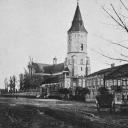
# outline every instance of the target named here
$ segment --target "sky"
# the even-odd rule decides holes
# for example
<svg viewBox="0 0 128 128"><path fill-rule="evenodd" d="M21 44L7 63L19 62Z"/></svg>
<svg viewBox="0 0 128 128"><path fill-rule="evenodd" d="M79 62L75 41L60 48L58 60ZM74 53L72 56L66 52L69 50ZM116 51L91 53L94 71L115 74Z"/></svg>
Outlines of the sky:
<svg viewBox="0 0 128 128"><path fill-rule="evenodd" d="M71 25L77 4L76 0L0 0L0 88L4 88L4 80L5 78L9 79L10 76L15 75L18 77L18 74L23 73L25 68L26 68L29 61L29 57L33 58L34 63L35 62L52 64L52 59L57 56L58 62L64 62L67 52L67 32ZM114 26L112 21L100 7L103 6L109 9L109 3L113 2L115 7L121 8L118 0L108 0L106 3L106 0L80 0L79 3L80 8L85 27L88 32L87 46L88 44L88 55L91 61L91 72L97 71L101 69L111 67L107 64L115 63L116 64L123 64L123 62L119 62L108 59L96 53L95 50L102 52L108 56L117 57L121 52L127 54L127 51L117 46L113 45L106 41L100 38L101 36L115 41L119 41L126 40L127 38L126 34L121 30L118 27ZM126 42L121 42L126 45Z"/></svg>

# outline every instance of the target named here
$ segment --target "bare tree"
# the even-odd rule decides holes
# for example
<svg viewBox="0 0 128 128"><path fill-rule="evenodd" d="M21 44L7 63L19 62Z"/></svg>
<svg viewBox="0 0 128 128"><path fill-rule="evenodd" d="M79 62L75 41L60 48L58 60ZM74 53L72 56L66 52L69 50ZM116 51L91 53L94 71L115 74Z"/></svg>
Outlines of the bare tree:
<svg viewBox="0 0 128 128"><path fill-rule="evenodd" d="M124 16L124 15L118 12L112 3L111 2L110 6L113 12L113 14L109 11L103 7L102 8L111 18L116 24L120 27L127 33L128 33L128 16ZM128 14L128 8L126 4L121 0L120 1L120 3L123 7L127 14ZM124 18L125 17L125 20Z"/></svg>
<svg viewBox="0 0 128 128"><path fill-rule="evenodd" d="M5 88L5 90L8 91L8 81L6 77L4 80Z"/></svg>
<svg viewBox="0 0 128 128"><path fill-rule="evenodd" d="M127 59L119 58L109 57L111 56L105 55L105 54L94 49L92 49L90 50L102 56L111 60L121 61L126 62L128 62L128 60ZM126 55L121 54L124 56Z"/></svg>
<svg viewBox="0 0 128 128"><path fill-rule="evenodd" d="M9 84L10 90L11 92L15 92L16 84L16 76L12 75L14 76L10 77Z"/></svg>
<svg viewBox="0 0 128 128"><path fill-rule="evenodd" d="M14 93L16 89L16 85L17 79L16 81L16 76L13 75L12 77L13 83L13 89Z"/></svg>
<svg viewBox="0 0 128 128"><path fill-rule="evenodd" d="M20 90L23 90L24 86L24 74L20 73L22 74L19 74L19 80Z"/></svg>
<svg viewBox="0 0 128 128"><path fill-rule="evenodd" d="M122 5L123 12L124 12L126 13L122 13L118 11L117 12L116 6L115 8L114 4L110 3L110 9L106 8L103 5L102 8L103 10L110 18L111 19L115 22L115 24L121 28L127 35L128 33L128 6L124 0L119 0L121 7ZM109 59L112 60L127 62L128 62L128 55L126 55L122 53L120 53L120 57L115 57L117 58L109 56L103 53L93 49L90 50L98 54L99 54L104 57ZM107 39L103 37L99 36L100 38L101 39L102 39L114 45L120 46L118 47L125 49L123 50L128 50L128 46L123 45L122 42L116 42L109 39Z"/></svg>
<svg viewBox="0 0 128 128"><path fill-rule="evenodd" d="M13 89L13 81L11 76L10 75L9 84L10 90L12 93Z"/></svg>

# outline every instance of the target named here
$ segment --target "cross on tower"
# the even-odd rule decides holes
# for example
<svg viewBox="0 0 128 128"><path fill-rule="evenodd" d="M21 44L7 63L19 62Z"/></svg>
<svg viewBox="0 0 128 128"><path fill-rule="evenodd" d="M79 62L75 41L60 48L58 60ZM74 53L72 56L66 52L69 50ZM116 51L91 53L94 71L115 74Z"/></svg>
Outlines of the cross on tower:
<svg viewBox="0 0 128 128"><path fill-rule="evenodd" d="M77 0L77 5L79 5L79 0Z"/></svg>

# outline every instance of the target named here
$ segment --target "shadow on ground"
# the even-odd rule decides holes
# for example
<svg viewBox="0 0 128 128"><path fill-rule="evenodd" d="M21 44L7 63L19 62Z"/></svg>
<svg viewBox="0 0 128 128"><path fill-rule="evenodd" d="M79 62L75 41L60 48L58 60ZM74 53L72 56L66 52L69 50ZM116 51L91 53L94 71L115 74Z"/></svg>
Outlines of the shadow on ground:
<svg viewBox="0 0 128 128"><path fill-rule="evenodd" d="M9 105L5 104L0 104L0 128L82 128L77 125L78 124L73 124L73 125L69 122L65 122L68 120L63 120L56 118L53 117L55 116L49 116L51 115L51 111L49 111L49 113L47 108L41 108L41 111L38 107L23 105L17 105L13 104Z"/></svg>

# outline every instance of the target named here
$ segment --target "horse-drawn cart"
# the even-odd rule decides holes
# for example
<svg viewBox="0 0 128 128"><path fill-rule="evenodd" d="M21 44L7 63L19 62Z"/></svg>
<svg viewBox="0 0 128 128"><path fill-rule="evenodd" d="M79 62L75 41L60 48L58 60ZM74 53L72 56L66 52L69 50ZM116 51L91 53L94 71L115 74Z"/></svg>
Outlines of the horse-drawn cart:
<svg viewBox="0 0 128 128"><path fill-rule="evenodd" d="M110 112L115 111L115 107L114 98L112 94L100 94L96 96L96 101L97 109L99 112L101 108L109 108L110 110Z"/></svg>

